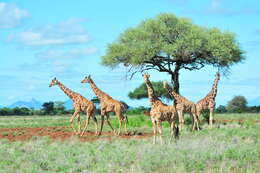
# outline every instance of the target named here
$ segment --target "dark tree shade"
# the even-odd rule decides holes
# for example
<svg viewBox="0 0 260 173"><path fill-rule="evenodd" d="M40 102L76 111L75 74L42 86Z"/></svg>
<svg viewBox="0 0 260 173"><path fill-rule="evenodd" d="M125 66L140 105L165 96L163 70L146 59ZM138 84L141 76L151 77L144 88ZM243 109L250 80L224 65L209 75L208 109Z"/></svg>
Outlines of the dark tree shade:
<svg viewBox="0 0 260 173"><path fill-rule="evenodd" d="M91 101L96 104L100 104L100 99L99 101L98 96L97 98L96 96L92 98Z"/></svg>
<svg viewBox="0 0 260 173"><path fill-rule="evenodd" d="M146 84L144 83L142 84L131 92L129 92L128 97L132 99L137 99L148 98L148 94ZM171 100L171 98L168 93L163 87L163 82L161 81L157 81L159 82L151 82L155 91L156 96L160 98L164 98L170 100Z"/></svg>
<svg viewBox="0 0 260 173"><path fill-rule="evenodd" d="M191 20L183 18L179 18L172 14L167 13L163 13L151 19L148 19L142 22L137 26L126 30L121 34L117 40L110 44L109 44L105 55L101 57L103 65L113 68L121 64L127 67L131 76L138 72L142 72L148 70L155 70L168 73L171 77L174 87L175 92L179 93L179 72L181 69L192 70L198 70L207 65L211 65L220 70L224 70L229 69L232 65L241 61L244 59L243 53L238 43L234 34L230 32L222 32L216 28L208 28L195 25Z"/></svg>
<svg viewBox="0 0 260 173"><path fill-rule="evenodd" d="M44 111L44 114L53 114L54 112L54 102L45 102L44 104L43 102L42 108L43 106L42 110Z"/></svg>
<svg viewBox="0 0 260 173"><path fill-rule="evenodd" d="M227 111L225 106L223 105L219 105L218 108L215 109L215 112L218 113L226 113Z"/></svg>

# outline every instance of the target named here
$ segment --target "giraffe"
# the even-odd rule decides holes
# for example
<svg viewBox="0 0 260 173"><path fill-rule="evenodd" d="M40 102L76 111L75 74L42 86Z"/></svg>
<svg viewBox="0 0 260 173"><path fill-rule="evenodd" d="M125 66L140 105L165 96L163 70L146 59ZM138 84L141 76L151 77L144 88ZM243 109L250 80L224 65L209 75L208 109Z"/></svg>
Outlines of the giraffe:
<svg viewBox="0 0 260 173"><path fill-rule="evenodd" d="M215 80L214 80L212 88L210 92L202 99L197 102L196 105L196 107L198 119L201 114L203 110L207 110L207 108L210 112L209 119L209 124L211 129L212 127L213 115L215 107L216 101L215 103L216 94L217 96L217 91L218 83L220 79L220 74L218 71L215 76Z"/></svg>
<svg viewBox="0 0 260 173"><path fill-rule="evenodd" d="M78 135L83 136L85 131L86 130L89 123L90 117L94 120L96 128L96 134L98 133L98 129L97 120L95 116L95 112L96 108L93 102L90 101L81 95L75 92L74 92L68 88L56 79L56 76L51 82L49 86L50 87L55 86L53 85L58 85L63 92L73 101L74 112L70 120L70 125L76 135ZM87 117L86 119L85 126L81 134L80 112L85 112ZM74 118L77 118L78 120L78 132L76 132L76 130L73 125Z"/></svg>
<svg viewBox="0 0 260 173"><path fill-rule="evenodd" d="M143 77L147 87L149 100L151 105L151 108L150 113L146 113L146 115L150 116L153 124L154 142L155 143L156 142L157 130L159 133L161 142L162 144L162 128L161 123L164 121L168 121L171 127L171 136L170 140L172 140L174 134L175 138L177 138L179 134L179 129L177 123L176 125L176 121L178 117L177 110L176 112L175 106L169 106L165 104L156 96L152 85L149 79L150 77L151 76L147 73L143 74Z"/></svg>
<svg viewBox="0 0 260 173"><path fill-rule="evenodd" d="M112 130L113 131L115 132L109 120L109 114L110 112L114 112L116 115L119 121L119 129L118 134L119 136L121 132L122 122L123 120L124 122L125 133L127 133L127 123L128 121L127 116L125 113L126 109L123 103L119 101L114 99L110 96L98 88L92 79L90 75L88 75L80 82L83 83L89 83L93 91L96 95L100 101L101 117L101 126L100 130L99 135L101 135L103 127L104 121L104 117L106 117L106 121Z"/></svg>
<svg viewBox="0 0 260 173"><path fill-rule="evenodd" d="M178 114L178 116L180 125L180 129L182 129L184 125L184 113L188 113L191 115L192 119L192 130L195 130L195 127L198 131L199 130L198 119L196 113L196 107L195 103L192 102L187 99L179 94L173 91L173 90L168 84L165 80L163 83L163 87L167 90L170 96L175 100L176 104L176 106L175 104Z"/></svg>

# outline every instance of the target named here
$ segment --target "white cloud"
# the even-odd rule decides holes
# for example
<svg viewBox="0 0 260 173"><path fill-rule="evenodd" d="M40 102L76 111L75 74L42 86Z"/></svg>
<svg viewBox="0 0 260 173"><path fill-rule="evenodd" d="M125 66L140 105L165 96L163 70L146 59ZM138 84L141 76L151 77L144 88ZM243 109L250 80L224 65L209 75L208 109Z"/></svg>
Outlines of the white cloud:
<svg viewBox="0 0 260 173"><path fill-rule="evenodd" d="M79 74L78 67L78 65L82 63L82 60L84 60L84 57L91 55L97 52L97 48L72 48L74 49L61 50L49 49L51 50L41 52L35 55L36 59L36 61L32 63L26 63L21 66L20 65L20 70L30 72L30 71L34 71L40 74L49 74L49 73L67 77L74 76Z"/></svg>
<svg viewBox="0 0 260 173"><path fill-rule="evenodd" d="M36 57L39 58L59 59L70 58L78 58L86 56L93 54L97 52L97 48L93 48L95 47L91 48L76 48L68 50L50 50L36 54Z"/></svg>
<svg viewBox="0 0 260 173"><path fill-rule="evenodd" d="M23 19L29 16L29 13L26 11L18 8L15 4L0 2L0 28L12 28L17 26L20 25Z"/></svg>
<svg viewBox="0 0 260 173"><path fill-rule="evenodd" d="M72 18L57 24L50 24L39 27L32 28L27 30L20 33L10 34L7 39L10 42L17 42L23 44L27 46L43 46L58 45L75 44L79 44L88 42L90 39L85 29L82 25L83 20L85 19Z"/></svg>

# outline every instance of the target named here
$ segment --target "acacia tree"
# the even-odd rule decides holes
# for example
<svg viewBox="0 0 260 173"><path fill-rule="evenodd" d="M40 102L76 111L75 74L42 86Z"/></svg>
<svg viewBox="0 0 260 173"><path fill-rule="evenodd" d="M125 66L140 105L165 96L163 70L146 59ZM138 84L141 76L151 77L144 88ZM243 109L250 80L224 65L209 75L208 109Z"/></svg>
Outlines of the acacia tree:
<svg viewBox="0 0 260 173"><path fill-rule="evenodd" d="M121 64L127 67L131 78L135 73L150 70L156 70L160 72L165 72L171 75L172 82L174 85L174 91L179 92L179 72L181 69L194 70L198 70L202 68L206 65L211 65L221 70L228 70L230 66L244 59L242 50L240 49L239 44L236 40L234 34L230 32L222 32L215 28L206 28L193 24L191 20L183 18L178 18L174 15L169 13L163 13L151 19L148 19L142 22L136 27L130 28L123 32L115 42L109 44L105 55L101 57L103 65L108 66L113 68Z"/></svg>

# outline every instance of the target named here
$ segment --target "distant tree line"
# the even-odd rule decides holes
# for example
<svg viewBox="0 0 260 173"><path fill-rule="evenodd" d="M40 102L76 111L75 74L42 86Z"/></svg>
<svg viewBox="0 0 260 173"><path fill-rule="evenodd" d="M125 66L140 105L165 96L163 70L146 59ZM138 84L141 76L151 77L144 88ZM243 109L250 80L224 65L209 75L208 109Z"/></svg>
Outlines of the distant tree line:
<svg viewBox="0 0 260 173"><path fill-rule="evenodd" d="M243 96L235 96L228 102L226 106L222 105L218 106L215 111L217 113L259 113L260 111L260 105L258 106L247 106L248 103L245 97Z"/></svg>
<svg viewBox="0 0 260 173"><path fill-rule="evenodd" d="M55 102L49 101L51 102L47 102L43 103L42 108L43 109L37 110L32 108L22 107L9 108L5 107L4 108L0 108L0 115L20 115L24 116L22 115L59 115L72 113L72 110L67 110L64 105L64 102L60 102L60 101Z"/></svg>
<svg viewBox="0 0 260 173"><path fill-rule="evenodd" d="M54 102L51 101L43 103L42 108L43 109L37 110L36 110L32 108L20 107L11 108L3 107L5 108L0 108L0 116L19 115L23 116L24 115L57 115L72 114L74 110L69 110L65 108L64 103L65 102L58 101ZM247 106L247 101L245 97L243 96L236 96L228 102L226 106L222 105L218 106L215 111L217 113L259 113L260 111L260 105L258 106ZM136 108L133 108L129 109L129 107L125 102L121 101L125 106L128 110L127 109L127 114L131 115L136 114L141 114L145 111L149 110L149 108L148 107L140 106ZM97 106L97 114L100 114L100 109L98 108L100 103L97 97L94 97L94 98L90 100L93 101Z"/></svg>
<svg viewBox="0 0 260 173"><path fill-rule="evenodd" d="M23 116L26 115L59 115L72 114L73 112L73 110L69 110L65 108L64 104L65 103L60 101L52 102L54 101L50 101L42 104L42 108L40 110L32 109L34 108L20 107L11 108L3 107L5 108L0 108L0 116L19 115ZM94 97L94 98L90 100L93 101L97 106L96 113L100 115L100 111L99 106L100 102L97 97ZM125 102L121 101L124 105L127 110L129 107ZM140 110L139 112L141 112Z"/></svg>

